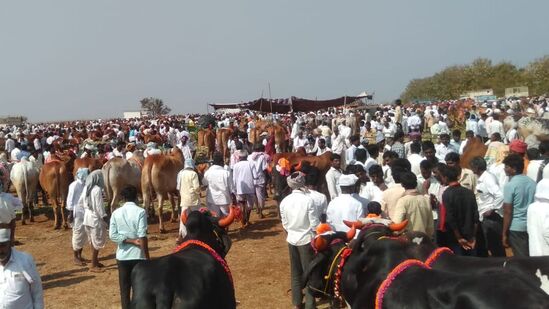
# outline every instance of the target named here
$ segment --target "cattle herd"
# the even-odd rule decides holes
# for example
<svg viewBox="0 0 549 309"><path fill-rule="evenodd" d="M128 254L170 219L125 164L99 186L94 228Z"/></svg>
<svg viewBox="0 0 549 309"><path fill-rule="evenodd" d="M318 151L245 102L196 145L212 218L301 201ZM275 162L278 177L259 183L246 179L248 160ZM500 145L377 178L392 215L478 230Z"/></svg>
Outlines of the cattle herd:
<svg viewBox="0 0 549 309"><path fill-rule="evenodd" d="M338 109L298 115L292 114L285 115L244 112L234 114L214 113L215 122L203 127L197 125L200 115L166 116L157 118L104 120L33 124L6 128L0 134L0 178L6 190L13 188L24 206L21 216L21 225L34 220L33 216L39 197L53 206L53 228L69 228L68 214L65 208L69 186L79 168L86 167L91 171L101 169L105 183L104 194L107 209L111 212L119 205L121 190L129 185L139 188L143 207L148 211L149 221L158 220L159 232L165 232L164 202L169 199L171 206L170 221L180 221L177 175L183 169L185 160L191 158L197 163L196 170L201 177L208 168L215 151L220 151L229 170L235 149L235 141L239 141L252 152L253 145L262 144L269 158L267 191L274 191L274 199L281 200L287 187L277 165L282 158L288 161L291 170L299 170L304 164L319 168L320 188L326 188L325 175L330 168L331 151L318 155L310 155L315 142L295 147L302 131L311 133L312 140L325 135L321 128L346 124L351 130L350 135L358 134L375 144L379 136L369 128L362 130L372 117L387 114L388 108L379 108L373 116L365 111L344 112ZM502 258L462 257L445 248L438 248L428 235L418 232L404 232L405 223L398 226L385 221L347 222L353 233L329 232L316 235L312 245L316 254L305 272L304 289L308 289L318 298L326 298L333 307L346 306L353 308L549 308L549 257ZM218 217L195 211L185 218L186 238L193 246L179 247L173 254L140 263L132 272L133 304L135 308L235 308L237 304L230 269L224 258L232 245L226 228L242 214L242 209L231 206L229 215ZM441 102L439 111L458 126L467 102ZM520 128L529 134L544 135L543 125L531 125ZM470 152L487 151L480 141L476 148L472 143L462 156L472 156ZM410 105L407 110L419 113L425 111L424 106ZM509 121L520 121L515 113ZM430 129L422 120L422 130Z"/></svg>

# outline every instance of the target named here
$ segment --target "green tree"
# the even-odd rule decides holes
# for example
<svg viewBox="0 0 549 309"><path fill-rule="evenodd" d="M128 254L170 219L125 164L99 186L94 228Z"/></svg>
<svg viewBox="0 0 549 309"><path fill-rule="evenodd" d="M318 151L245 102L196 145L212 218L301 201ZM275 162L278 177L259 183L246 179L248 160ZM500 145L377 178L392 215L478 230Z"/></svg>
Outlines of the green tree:
<svg viewBox="0 0 549 309"><path fill-rule="evenodd" d="M524 78L527 82L531 94L541 95L544 94L549 94L549 54L543 57L532 62L525 68L524 73Z"/></svg>
<svg viewBox="0 0 549 309"><path fill-rule="evenodd" d="M495 95L500 97L504 95L506 88L525 85L529 87L530 94L535 95L539 95L549 93L549 55L532 62L525 68L518 68L514 65L508 62L504 62L493 64L491 60L482 58L475 59L471 64L451 66L444 69L431 76L424 78L411 80L400 97L405 101L440 100L454 99L458 98L463 93L467 91L485 89L489 88L494 90Z"/></svg>
<svg viewBox="0 0 549 309"><path fill-rule="evenodd" d="M148 98L144 98L140 101L141 105L141 109L147 111L150 115L154 117L155 116L166 115L170 113L171 109L164 104L163 100L157 98L149 97Z"/></svg>

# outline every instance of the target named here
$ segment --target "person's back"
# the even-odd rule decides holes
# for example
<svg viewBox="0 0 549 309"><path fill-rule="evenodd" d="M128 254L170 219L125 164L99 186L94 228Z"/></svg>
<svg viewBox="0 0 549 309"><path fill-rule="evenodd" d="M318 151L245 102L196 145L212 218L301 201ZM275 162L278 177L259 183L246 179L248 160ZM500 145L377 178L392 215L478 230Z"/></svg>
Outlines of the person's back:
<svg viewBox="0 0 549 309"><path fill-rule="evenodd" d="M432 237L434 233L434 225L433 216L430 203L430 200L428 196L419 194L416 190L407 190L402 198L399 199L397 203L394 218L391 218L396 224L408 219L409 222L406 228L407 231L417 231L425 233Z"/></svg>
<svg viewBox="0 0 549 309"><path fill-rule="evenodd" d="M536 190L536 183L527 176L519 174L512 177L504 187L504 201L507 202L511 201L513 205L512 221L511 222L510 230L519 231L526 231L527 215L527 210L529 205L534 202L534 197Z"/></svg>
<svg viewBox="0 0 549 309"><path fill-rule="evenodd" d="M419 194L416 188L417 186L417 176L411 172L404 172L400 175L401 185L405 190L404 194L397 202L393 214L393 216L389 218L397 224L407 219L409 222L406 228L409 231L416 231L423 232L432 237L434 233L434 228L433 215L431 209L430 200L428 196Z"/></svg>
<svg viewBox="0 0 549 309"><path fill-rule="evenodd" d="M145 209L137 205L133 202L127 202L113 212L110 221L110 231L111 235L113 231L113 227L116 227L116 232L122 233L124 237L131 239L141 238L146 236L146 228L147 226L146 213ZM145 259L145 255L139 247L131 244L122 242L118 244L118 248L116 254L116 260L141 259Z"/></svg>
<svg viewBox="0 0 549 309"><path fill-rule="evenodd" d="M236 193L239 194L255 194L255 189L253 179L254 181L253 163L246 160L241 160L234 165L233 170L233 176L235 185Z"/></svg>
<svg viewBox="0 0 549 309"><path fill-rule="evenodd" d="M183 207L199 206L200 202L200 195L199 197L200 189L199 185L198 174L194 170L190 169L183 169L178 176L180 184L179 190L180 192L181 201L180 205Z"/></svg>
<svg viewBox="0 0 549 309"><path fill-rule="evenodd" d="M207 203L224 204L230 204L231 200L231 186L232 182L230 178L230 172L223 167L219 165L213 165L204 173L203 183L208 186L207 193Z"/></svg>
<svg viewBox="0 0 549 309"><path fill-rule="evenodd" d="M343 220L351 221L355 221L364 215L364 208L362 203L356 199L350 194L341 194L341 195L332 200L328 205L326 212L327 218L327 222L334 227L336 231L348 231L350 228L343 223Z"/></svg>
<svg viewBox="0 0 549 309"><path fill-rule="evenodd" d="M318 223L318 220L312 220L315 218L316 212L313 201L306 193L298 190L292 190L294 191L283 199L280 204L280 210L284 229L288 232L287 241L294 245L301 245L311 242L313 235L313 225Z"/></svg>

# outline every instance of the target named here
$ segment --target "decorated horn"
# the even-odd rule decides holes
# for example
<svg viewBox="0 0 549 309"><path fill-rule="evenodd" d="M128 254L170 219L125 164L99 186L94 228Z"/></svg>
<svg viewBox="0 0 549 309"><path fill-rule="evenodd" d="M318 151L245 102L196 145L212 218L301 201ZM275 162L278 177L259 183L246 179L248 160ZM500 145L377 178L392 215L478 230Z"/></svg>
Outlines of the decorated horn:
<svg viewBox="0 0 549 309"><path fill-rule="evenodd" d="M328 242L325 238L321 236L317 236L314 240L313 242L313 246L316 251L322 251L326 249L328 245Z"/></svg>
<svg viewBox="0 0 549 309"><path fill-rule="evenodd" d="M343 223L347 226L351 228L355 227L357 229L362 229L362 228L364 225L365 224L361 221L360 220L354 221L343 220Z"/></svg>
<svg viewBox="0 0 549 309"><path fill-rule="evenodd" d="M355 238L356 233L356 229L355 225L352 225L351 229L349 231L348 230L346 234L347 236L347 240L350 241Z"/></svg>
<svg viewBox="0 0 549 309"><path fill-rule="evenodd" d="M181 221L185 226L188 216L188 210L187 212L186 210L182 212L181 217Z"/></svg>
<svg viewBox="0 0 549 309"><path fill-rule="evenodd" d="M229 215L223 218L218 221L218 225L222 228L225 228L232 224L235 218L235 210L233 206L231 206L229 210Z"/></svg>
<svg viewBox="0 0 549 309"><path fill-rule="evenodd" d="M389 224L389 227L391 231L396 232L403 230L407 225L408 224L408 220L405 220L400 223L393 223Z"/></svg>

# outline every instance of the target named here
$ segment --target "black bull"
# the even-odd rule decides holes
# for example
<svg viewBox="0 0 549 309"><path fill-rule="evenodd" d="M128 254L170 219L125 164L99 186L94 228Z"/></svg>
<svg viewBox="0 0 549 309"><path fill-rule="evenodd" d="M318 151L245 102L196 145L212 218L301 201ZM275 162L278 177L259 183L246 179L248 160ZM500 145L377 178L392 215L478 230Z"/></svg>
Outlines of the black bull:
<svg viewBox="0 0 549 309"><path fill-rule="evenodd" d="M221 263L208 250L196 245L191 245L175 253L152 260L139 263L132 271L132 287L133 291L132 308L235 308L236 304L234 288L229 274ZM203 242L215 251L219 256L224 258L231 245L230 239L222 227L228 225L234 218L233 208L227 220L221 219L218 224L217 218L210 217L198 211L191 212L187 218L186 225L188 233L183 242L190 240L197 240Z"/></svg>
<svg viewBox="0 0 549 309"><path fill-rule="evenodd" d="M549 296L540 289L539 278L536 283L532 278L503 267L503 260L498 269L479 266L471 263L466 266L467 271L456 269L452 271L438 269L436 261L432 270L413 266L398 275L383 297L383 308L549 308ZM423 246L408 241L389 239L380 239L381 236L391 236L392 232L386 227L377 225L363 230L351 246L352 252L342 270L339 290L344 301L352 308L375 308L375 299L379 287L393 269L403 261L413 258L425 258L430 255L420 254L418 248ZM325 276L341 246L337 244L318 254L312 262L308 274L308 287L319 296L326 286ZM458 259L470 259L465 256ZM534 263L542 261L534 259ZM444 258L441 254L440 261Z"/></svg>

